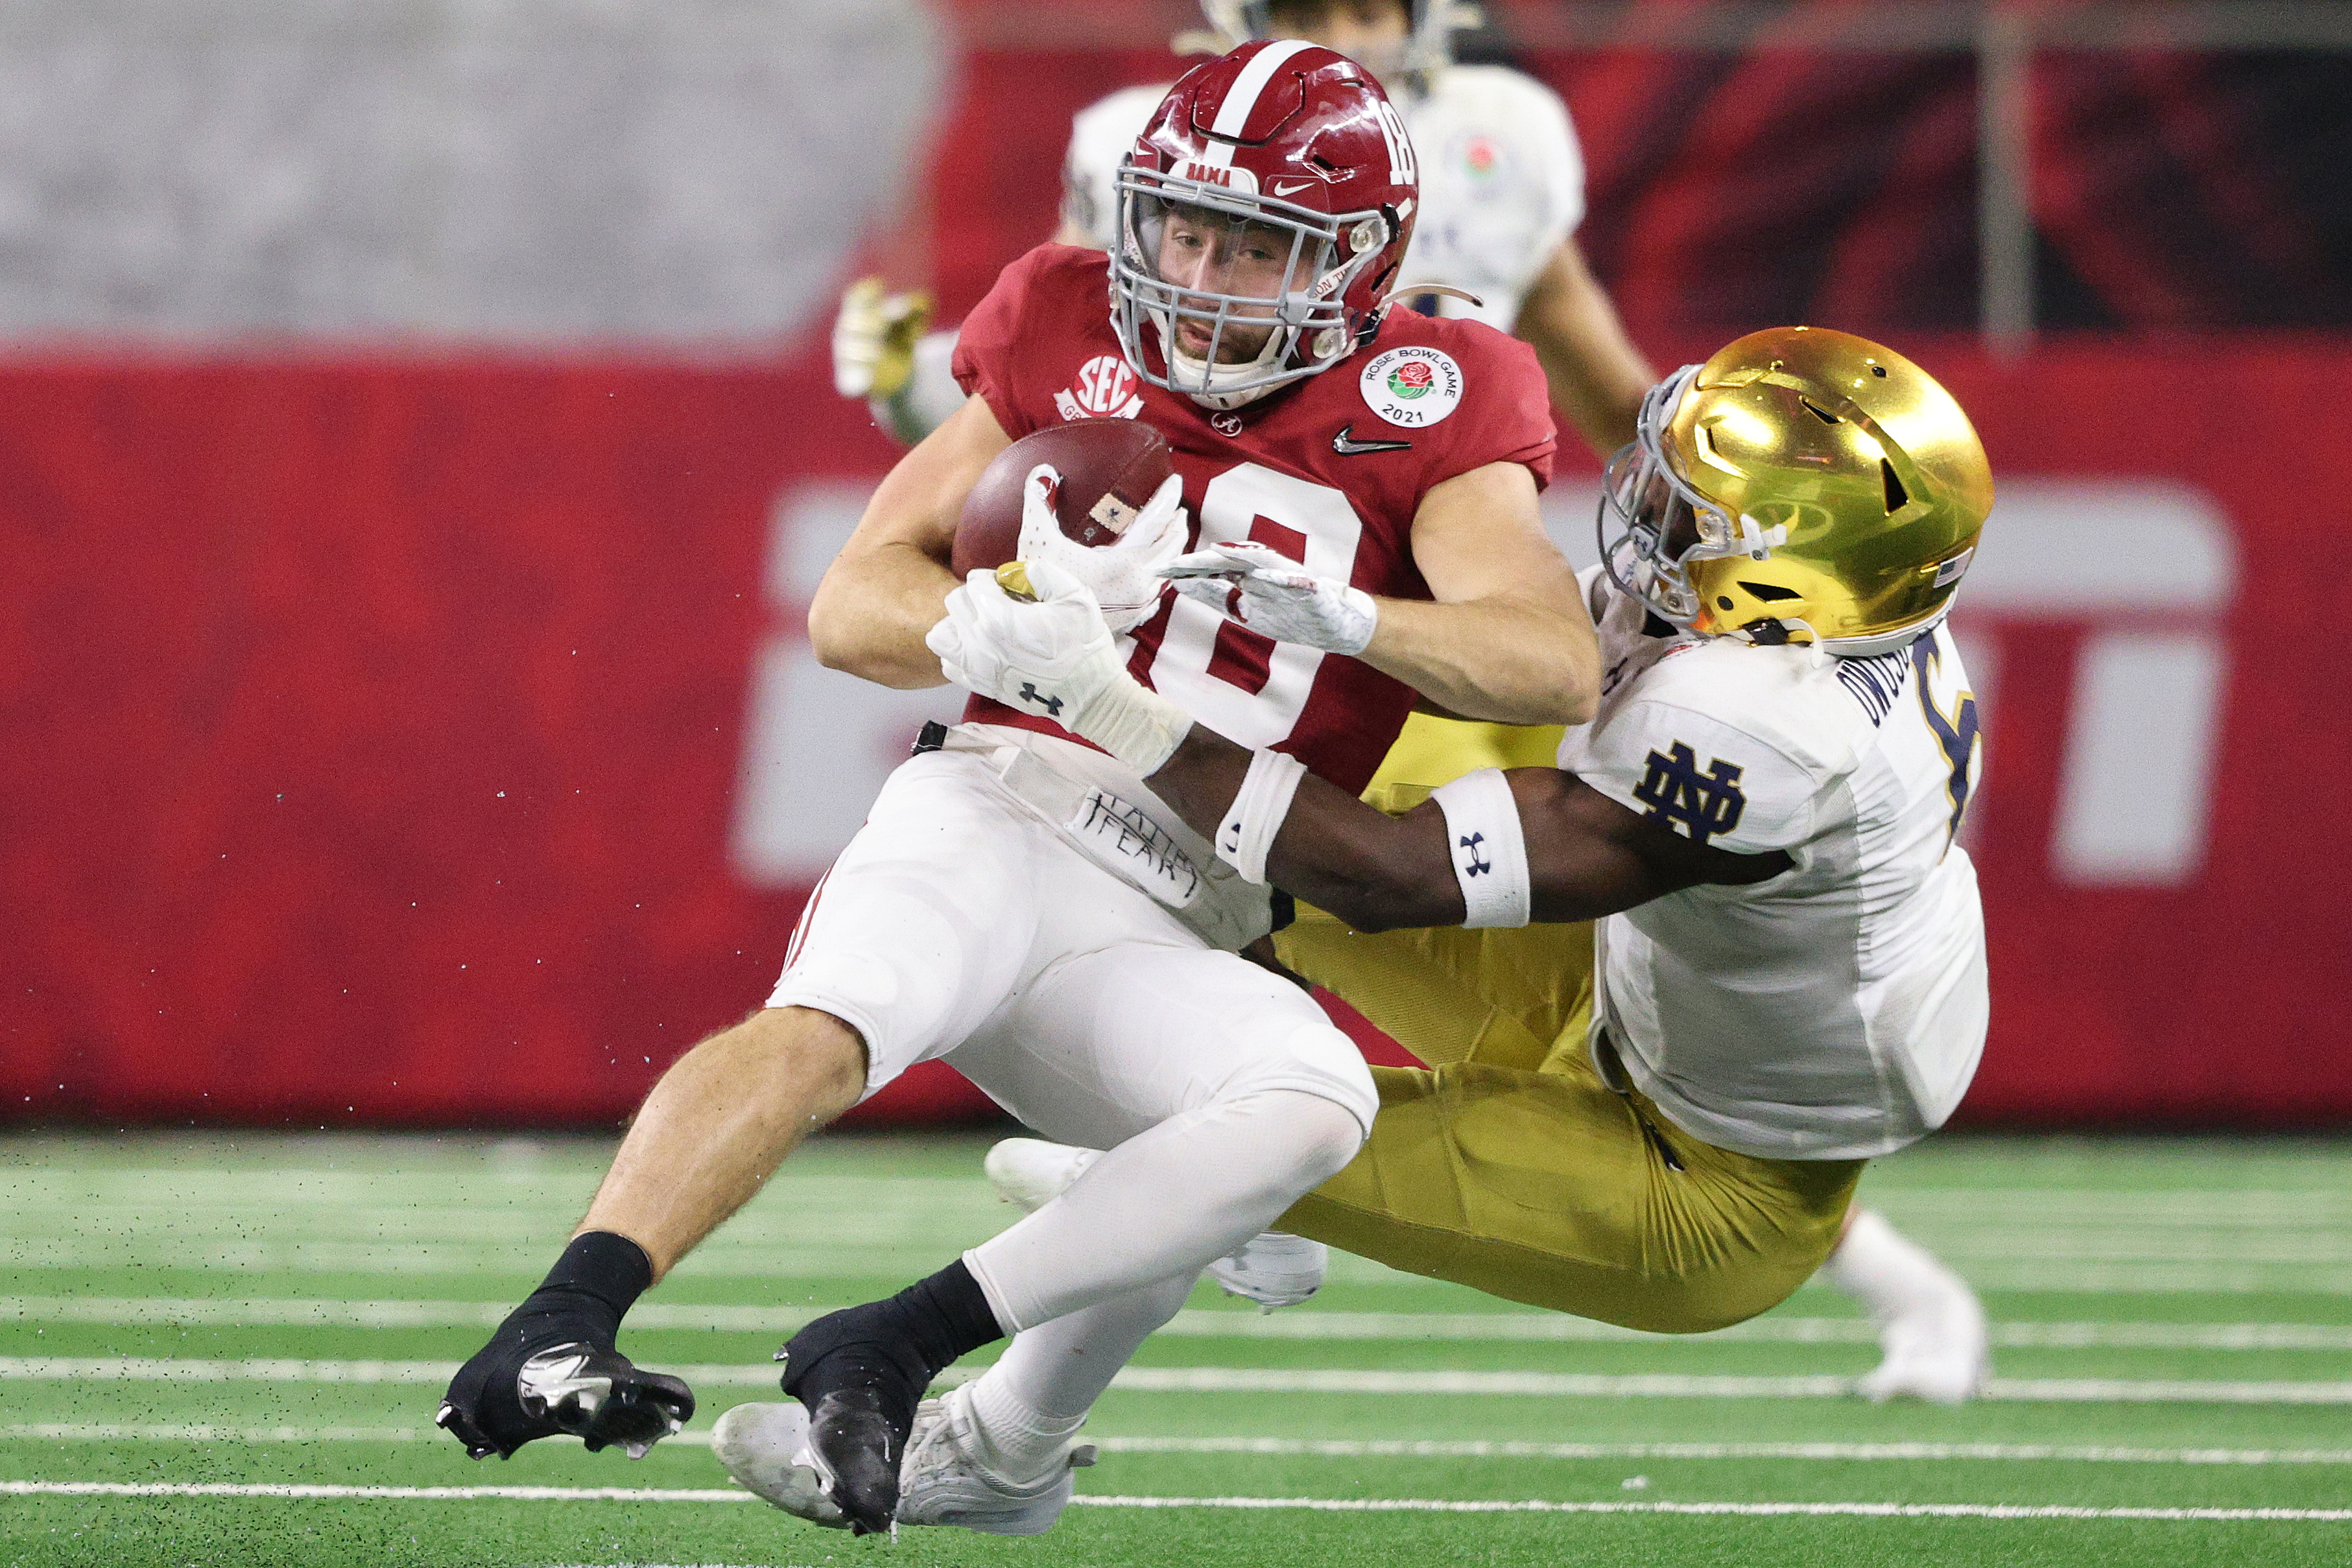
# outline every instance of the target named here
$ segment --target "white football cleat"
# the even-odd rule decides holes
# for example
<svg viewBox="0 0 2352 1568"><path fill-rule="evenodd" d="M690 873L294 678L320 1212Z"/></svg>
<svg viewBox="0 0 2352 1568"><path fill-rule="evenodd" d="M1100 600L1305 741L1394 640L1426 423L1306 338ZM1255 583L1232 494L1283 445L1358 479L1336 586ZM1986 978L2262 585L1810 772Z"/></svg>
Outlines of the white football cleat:
<svg viewBox="0 0 2352 1568"><path fill-rule="evenodd" d="M1936 1300L1919 1301L1879 1325L1879 1336L1885 1353L1881 1365L1857 1381L1856 1392L1875 1404L1907 1395L1939 1405L1958 1405L1980 1394L1991 1369L1986 1316L1973 1292L1955 1279L1958 1290Z"/></svg>
<svg viewBox="0 0 2352 1568"><path fill-rule="evenodd" d="M966 1384L919 1405L900 1471L901 1491L895 1521L906 1525L956 1526L992 1534L1034 1537L1049 1530L1070 1501L1074 1491L1072 1470L1096 1463L1093 1445L1073 1445L1041 1479L1018 1484L992 1470L981 1457L982 1444L972 1416L970 1385Z"/></svg>
<svg viewBox="0 0 2352 1568"><path fill-rule="evenodd" d="M1205 1273L1230 1295L1252 1300L1265 1312L1307 1300L1320 1289L1328 1267L1328 1248L1322 1244L1285 1233L1266 1232L1248 1241L1234 1252L1209 1264ZM1076 1181L1100 1156L1100 1152L1033 1139L1008 1139L994 1144L984 1160L984 1172L1000 1196L1034 1213Z"/></svg>
<svg viewBox="0 0 2352 1568"><path fill-rule="evenodd" d="M807 1408L795 1401L785 1403L753 1403L734 1406L720 1416L713 1431L712 1450L737 1483L783 1510L820 1526L845 1530L848 1521L829 1496L809 1445Z"/></svg>
<svg viewBox="0 0 2352 1568"><path fill-rule="evenodd" d="M1877 1212L1856 1206L1838 1244L1823 1266L1822 1276L1863 1305L1875 1326L1885 1354L1880 1366L1856 1382L1855 1392L1877 1404L1906 1395L1944 1405L1962 1404L1980 1394L1990 1369L1988 1326L1981 1303L1966 1281L1924 1248L1901 1235Z"/></svg>
<svg viewBox="0 0 2352 1568"><path fill-rule="evenodd" d="M1065 1190L1101 1157L1100 1152L1034 1139L1019 1138L1002 1140L992 1147L984 1160L984 1173L1002 1198L1034 1213Z"/></svg>
<svg viewBox="0 0 2352 1568"><path fill-rule="evenodd" d="M1304 1302L1320 1290L1328 1270L1328 1250L1324 1244L1286 1233L1269 1231L1252 1238L1236 1251L1210 1264L1206 1272L1228 1294L1254 1301L1263 1313Z"/></svg>

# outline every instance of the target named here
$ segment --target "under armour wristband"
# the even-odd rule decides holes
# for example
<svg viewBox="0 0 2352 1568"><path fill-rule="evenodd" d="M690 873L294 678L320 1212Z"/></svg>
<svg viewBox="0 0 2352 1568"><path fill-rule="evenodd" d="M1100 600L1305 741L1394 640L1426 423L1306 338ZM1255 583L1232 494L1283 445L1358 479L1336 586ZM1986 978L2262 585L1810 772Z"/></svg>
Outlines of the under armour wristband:
<svg viewBox="0 0 2352 1568"><path fill-rule="evenodd" d="M1216 834L1215 846L1219 857L1232 865L1243 879L1254 884L1265 884L1266 857L1307 769L1297 759L1279 752L1260 749L1253 752L1248 771Z"/></svg>
<svg viewBox="0 0 2352 1568"><path fill-rule="evenodd" d="M1516 928L1529 924L1531 910L1530 874L1517 806L1506 775L1498 769L1485 767L1437 789L1433 795L1444 814L1454 869L1465 903L1465 928Z"/></svg>

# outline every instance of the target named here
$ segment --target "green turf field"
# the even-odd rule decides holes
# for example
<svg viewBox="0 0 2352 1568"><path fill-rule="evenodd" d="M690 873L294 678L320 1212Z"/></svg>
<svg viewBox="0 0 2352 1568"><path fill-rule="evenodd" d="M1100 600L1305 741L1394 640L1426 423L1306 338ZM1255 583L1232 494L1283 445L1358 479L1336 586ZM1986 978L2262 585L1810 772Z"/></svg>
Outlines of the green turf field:
<svg viewBox="0 0 2352 1568"><path fill-rule="evenodd" d="M807 1312L892 1290L1012 1219L977 1176L984 1140L841 1137L815 1145L633 1314L622 1343L637 1360L686 1373L703 1402L694 1427L639 1464L558 1442L478 1466L429 1426L446 1376L544 1268L600 1173L609 1145L589 1141L232 1137L0 1141L0 1563L51 1564L998 1564L1370 1565L2095 1563L2352 1564L2352 1144L1943 1140L1873 1168L1864 1194L1985 1291L2000 1349L1992 1398L1965 1409L1866 1405L1839 1392L1875 1354L1843 1297L1815 1287L1739 1330L1683 1342L1606 1331L1342 1258L1315 1303L1265 1318L1202 1293L1104 1402L1088 1430L1105 1451L1056 1531L1034 1542L909 1530L896 1545L813 1529L730 1490L704 1436L719 1411L775 1394L769 1354ZM555 1496L467 1495L466 1488L549 1489Z"/></svg>

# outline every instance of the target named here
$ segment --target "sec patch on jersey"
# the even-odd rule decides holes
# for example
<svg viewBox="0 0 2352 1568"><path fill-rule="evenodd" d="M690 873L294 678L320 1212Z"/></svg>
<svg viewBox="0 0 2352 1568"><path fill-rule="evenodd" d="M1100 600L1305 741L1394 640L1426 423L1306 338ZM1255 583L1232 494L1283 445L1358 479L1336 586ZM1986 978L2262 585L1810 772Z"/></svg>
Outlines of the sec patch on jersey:
<svg viewBox="0 0 2352 1568"><path fill-rule="evenodd" d="M1380 353L1366 366L1359 378L1362 395L1370 412L1388 423L1408 428L1426 428L1445 420L1460 405L1465 382L1459 363L1445 351L1421 344L1408 344Z"/></svg>

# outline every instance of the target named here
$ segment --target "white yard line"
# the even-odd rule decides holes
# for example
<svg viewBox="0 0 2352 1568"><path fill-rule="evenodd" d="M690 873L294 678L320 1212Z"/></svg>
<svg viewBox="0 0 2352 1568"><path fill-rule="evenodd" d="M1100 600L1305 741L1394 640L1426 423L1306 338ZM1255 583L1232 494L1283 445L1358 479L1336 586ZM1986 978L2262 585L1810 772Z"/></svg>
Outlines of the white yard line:
<svg viewBox="0 0 2352 1568"><path fill-rule="evenodd" d="M1556 1443L1510 1440L1311 1439L1264 1436L1193 1437L1111 1435L1089 1439L1106 1453L1211 1454L1346 1458L1372 1458L1589 1460L1790 1460L1825 1462L2032 1462L2210 1466L2352 1466L2352 1448L2254 1449L2126 1447L2114 1446L2031 1444L1780 1442L1777 1443ZM0 1426L0 1440L194 1444L268 1444L448 1442L446 1435L435 1426L240 1426L196 1423L21 1423ZM685 1447L708 1447L712 1439L709 1431L690 1430L665 1441Z"/></svg>
<svg viewBox="0 0 2352 1568"><path fill-rule="evenodd" d="M2107 1520L2192 1522L2352 1522L2352 1509L2148 1508L1979 1503L1556 1501L1538 1500L1356 1499L1078 1495L1072 1500L1086 1506L1132 1509L1197 1509L1370 1512L1635 1514L2084 1521ZM372 1487L316 1484L58 1482L0 1480L0 1496L205 1497L318 1500L595 1501L731 1503L757 1501L750 1493L723 1489L524 1487Z"/></svg>
<svg viewBox="0 0 2352 1568"><path fill-rule="evenodd" d="M1349 1458L1372 1458L1717 1460L1784 1459L1836 1462L1925 1461L2000 1461L2248 1466L2293 1464L2352 1465L2352 1449L2213 1449L2121 1447L2107 1446L1932 1443L1549 1443L1504 1440L1305 1439L1269 1437L1211 1437L1108 1436L1090 1439L1105 1452L1241 1454Z"/></svg>
<svg viewBox="0 0 2352 1568"><path fill-rule="evenodd" d="M1683 1336L1651 1334L1556 1313L1417 1313L1308 1310L1274 1314L1188 1309L1158 1332L1178 1338L1338 1342L1396 1340L1520 1342L1529 1342L1874 1343L1874 1326L1860 1318L1767 1317L1705 1334ZM0 1321L122 1325L160 1324L416 1328L495 1326L511 1308L505 1302L278 1299L112 1298L54 1295L0 1297ZM2352 1352L2352 1325L2258 1322L2203 1323L2001 1321L1990 1327L1994 1344L2001 1348ZM788 1335L831 1307L789 1308L650 1302L637 1305L628 1320L632 1329L745 1331Z"/></svg>
<svg viewBox="0 0 2352 1568"><path fill-rule="evenodd" d="M379 1241L256 1242L239 1235L217 1243L192 1242L183 1235L113 1238L0 1239L0 1269L18 1274L121 1270L132 1257L141 1268L213 1275L280 1274L495 1279L524 1288L542 1272L548 1258L543 1245L478 1241ZM2296 1247L2290 1257L2227 1256L2196 1262L2193 1249L2153 1244L2146 1256L2088 1258L2071 1252L2046 1258L2021 1256L2022 1243L1977 1251L1949 1247L1934 1232L1919 1232L1916 1238L1948 1258L1979 1291L2168 1295L2183 1293L2352 1296L2352 1268L2326 1261L2346 1256L2345 1247ZM813 1280L919 1273L956 1244L954 1236L930 1232L919 1242L869 1240L852 1247L835 1238L739 1243L727 1237L698 1250L679 1266L677 1279ZM1360 1259L1334 1257L1332 1279L1352 1286L1426 1288L1430 1281Z"/></svg>
<svg viewBox="0 0 2352 1568"><path fill-rule="evenodd" d="M1388 1372L1360 1369L1129 1368L1115 1378L1113 1387L1138 1392L1314 1393L1365 1394L1525 1395L1564 1397L1843 1398L1852 1394L1852 1379L1825 1375L1780 1376L1695 1375L1668 1373L1604 1374L1444 1371ZM2289 1405L2352 1405L2352 1382L1996 1378L1989 1382L1981 1397L1993 1402L2056 1403L2100 1402Z"/></svg>
<svg viewBox="0 0 2352 1568"><path fill-rule="evenodd" d="M1196 1367L1129 1367L1113 1379L1114 1389L1150 1393L1321 1393L1351 1394L1667 1398L1844 1398L1852 1393L1852 1380L1833 1375L1757 1376L1659 1373L1604 1374L1475 1371ZM0 1378L82 1382L226 1383L229 1382L427 1384L444 1384L454 1369L445 1361L60 1357L0 1357ZM1982 1396L1995 1402L2051 1403L2100 1402L2284 1405L2352 1405L2352 1382L2088 1379L1993 1379ZM753 1363L667 1367L690 1383L714 1386L774 1386L775 1371ZM940 1381L950 1384L974 1373L953 1368Z"/></svg>

